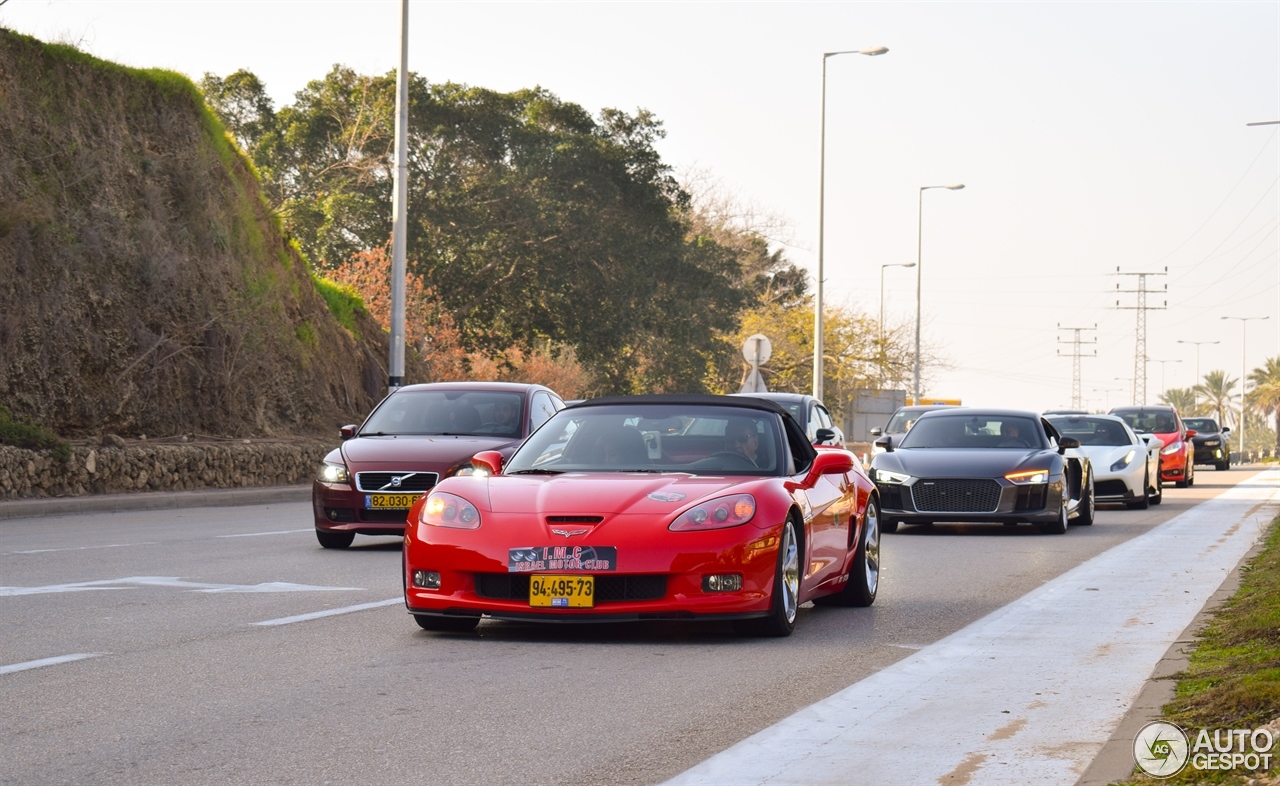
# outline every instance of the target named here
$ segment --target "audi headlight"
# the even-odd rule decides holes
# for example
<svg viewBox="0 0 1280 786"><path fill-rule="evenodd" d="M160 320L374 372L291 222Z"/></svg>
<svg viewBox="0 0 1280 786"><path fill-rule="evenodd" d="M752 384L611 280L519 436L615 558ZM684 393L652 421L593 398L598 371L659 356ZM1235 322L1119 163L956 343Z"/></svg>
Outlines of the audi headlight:
<svg viewBox="0 0 1280 786"><path fill-rule="evenodd" d="M756 510L756 504L752 495L738 494L712 500L685 511L668 526L670 531L697 531L732 527L744 524L752 518Z"/></svg>
<svg viewBox="0 0 1280 786"><path fill-rule="evenodd" d="M327 483L349 483L350 477L347 467L342 463L324 461L318 473L318 480Z"/></svg>
<svg viewBox="0 0 1280 786"><path fill-rule="evenodd" d="M1177 440L1165 446L1161 451L1161 455L1170 455L1175 453L1182 449L1183 445L1183 441Z"/></svg>
<svg viewBox="0 0 1280 786"><path fill-rule="evenodd" d="M1136 454L1131 448L1123 457L1112 464L1110 468L1111 471L1118 471L1128 466L1132 461Z"/></svg>
<svg viewBox="0 0 1280 786"><path fill-rule="evenodd" d="M1043 484L1048 483L1049 473L1048 469L1037 469L1006 474L1005 479L1017 485L1034 484Z"/></svg>
<svg viewBox="0 0 1280 786"><path fill-rule="evenodd" d="M480 514L476 507L461 497L445 492L433 491L428 496L421 509L419 517L422 523L433 526L464 529L477 529L480 525Z"/></svg>
<svg viewBox="0 0 1280 786"><path fill-rule="evenodd" d="M875 478L876 482L890 484L904 484L911 480L910 474L889 471L878 468L875 472Z"/></svg>

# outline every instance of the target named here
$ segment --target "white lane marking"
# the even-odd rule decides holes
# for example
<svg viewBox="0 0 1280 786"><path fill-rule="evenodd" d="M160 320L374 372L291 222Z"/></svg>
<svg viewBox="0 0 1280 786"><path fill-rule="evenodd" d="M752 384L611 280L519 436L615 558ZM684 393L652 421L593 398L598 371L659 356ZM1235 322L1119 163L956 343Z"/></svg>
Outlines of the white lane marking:
<svg viewBox="0 0 1280 786"><path fill-rule="evenodd" d="M157 542L139 542L137 543L111 544L95 546L87 546L60 548L38 549L9 552L5 553L4 556L19 554L23 555L60 552L65 552L85 550L115 548L129 547L141 545L157 545Z"/></svg>
<svg viewBox="0 0 1280 786"><path fill-rule="evenodd" d="M404 597L400 596L392 599L309 613L252 623L257 626L275 626L288 624L326 617L344 614L404 603Z"/></svg>
<svg viewBox="0 0 1280 786"><path fill-rule="evenodd" d="M362 591L364 588L322 586L277 582L269 582L253 585L221 584L185 581L176 577L155 577L139 576L116 579L30 587L0 587L0 597L98 590L109 590L139 587L171 587L206 593L260 593L326 591Z"/></svg>
<svg viewBox="0 0 1280 786"><path fill-rule="evenodd" d="M109 653L79 653L47 658L32 661L0 666L0 675L12 673L38 668L83 660L100 656Z"/></svg>
<svg viewBox="0 0 1280 786"><path fill-rule="evenodd" d="M250 533L231 534L227 535L215 536L218 538L235 538L278 535L314 532L314 528L305 528L303 529L297 529L281 531L260 532Z"/></svg>
<svg viewBox="0 0 1280 786"><path fill-rule="evenodd" d="M885 784L963 781L986 784L1074 783L1105 744L1163 655L1257 540L1280 506L1280 470L1270 470L1084 563L982 619L822 701L804 709L666 782L670 785L708 784L831 785L851 782Z"/></svg>

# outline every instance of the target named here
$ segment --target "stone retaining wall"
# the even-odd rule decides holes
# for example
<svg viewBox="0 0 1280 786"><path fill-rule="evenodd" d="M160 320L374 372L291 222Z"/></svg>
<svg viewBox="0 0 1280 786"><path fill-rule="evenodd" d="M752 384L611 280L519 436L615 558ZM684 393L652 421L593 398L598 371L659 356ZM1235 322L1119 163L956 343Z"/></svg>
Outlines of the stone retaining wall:
<svg viewBox="0 0 1280 786"><path fill-rule="evenodd" d="M294 485L312 480L324 456L335 445L316 441L246 441L238 442L190 444L134 444L122 446L73 446L69 462L59 462L49 451L33 451L0 445L0 499L15 499L119 493L135 491L166 491Z"/></svg>

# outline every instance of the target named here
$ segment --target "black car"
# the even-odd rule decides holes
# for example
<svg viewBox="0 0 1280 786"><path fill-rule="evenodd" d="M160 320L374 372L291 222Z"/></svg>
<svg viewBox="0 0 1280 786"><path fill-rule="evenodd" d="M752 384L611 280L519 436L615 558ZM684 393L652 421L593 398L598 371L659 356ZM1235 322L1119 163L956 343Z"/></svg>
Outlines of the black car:
<svg viewBox="0 0 1280 786"><path fill-rule="evenodd" d="M804 428L811 444L845 447L845 437L843 431L838 427L827 409L820 400L805 394L773 392L732 394L768 400L775 402L788 412Z"/></svg>
<svg viewBox="0 0 1280 786"><path fill-rule="evenodd" d="M893 533L900 524L930 524L937 521L968 522L1034 523L1048 534L1065 534L1069 523L1092 525L1095 505L1092 469L1087 457L1078 452L1079 440L1062 437L1052 424L1034 412L998 409L952 408L922 414L909 432L894 446L885 436L876 441L886 449L872 460L871 475L881 493L881 529Z"/></svg>
<svg viewBox="0 0 1280 786"><path fill-rule="evenodd" d="M1185 418L1184 423L1186 428L1196 431L1195 435L1191 440L1194 450L1194 464L1213 464L1217 470L1228 470L1230 466L1230 456L1231 450L1229 440L1230 428L1222 428L1213 418Z"/></svg>

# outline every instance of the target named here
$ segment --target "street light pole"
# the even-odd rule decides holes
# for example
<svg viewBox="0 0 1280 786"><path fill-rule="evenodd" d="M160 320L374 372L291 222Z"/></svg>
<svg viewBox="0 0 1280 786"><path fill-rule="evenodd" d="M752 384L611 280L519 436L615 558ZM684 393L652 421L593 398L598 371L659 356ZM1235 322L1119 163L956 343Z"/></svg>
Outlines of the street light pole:
<svg viewBox="0 0 1280 786"><path fill-rule="evenodd" d="M822 399L823 390L823 310L824 264L825 137L826 73L827 58L844 54L860 54L870 56L877 56L889 52L887 48L882 46L865 49L823 53L822 68L820 129L819 215L816 283L813 373L812 389L814 398Z"/></svg>
<svg viewBox="0 0 1280 786"><path fill-rule="evenodd" d="M1245 410L1245 375L1247 366L1246 361L1246 334L1247 322L1253 320L1266 320L1270 316L1252 317L1221 316L1222 320L1234 319L1240 321L1242 326L1242 372L1240 382L1241 387L1240 416L1239 426L1240 430L1240 463L1244 464L1245 458L1246 433Z"/></svg>
<svg viewBox="0 0 1280 786"><path fill-rule="evenodd" d="M1192 388L1193 396L1193 400L1198 404L1198 395L1195 389L1200 383L1200 345L1205 344L1217 344L1221 341L1194 341L1178 340L1177 343L1188 344L1192 344L1196 346L1196 373L1195 382Z"/></svg>
<svg viewBox="0 0 1280 786"><path fill-rule="evenodd" d="M881 356L881 384L883 384L884 352L885 354L884 307L884 272L887 267L898 267L911 268L916 267L917 263L911 262L909 263L890 263L881 265L880 278L879 325L879 349Z"/></svg>
<svg viewBox="0 0 1280 786"><path fill-rule="evenodd" d="M403 385L404 369L406 302L407 208L408 164L407 160L408 92L408 0L402 0L400 19L400 47L397 74L397 96L395 142L395 175L393 183L393 212L390 335L388 378L388 392L392 392Z"/></svg>
<svg viewBox="0 0 1280 786"><path fill-rule="evenodd" d="M1181 359L1163 360L1159 360L1147 358L1148 362L1156 362L1161 364L1161 394L1166 393L1167 389L1165 385L1165 365L1169 362L1176 362L1174 363L1182 362Z"/></svg>
<svg viewBox="0 0 1280 786"><path fill-rule="evenodd" d="M926 189L945 188L949 190L959 190L965 188L964 184L919 187L918 212L918 242L917 257L915 345L913 397L913 403L919 405L921 393L921 324L922 312L921 308L922 256L922 216L923 194Z"/></svg>

